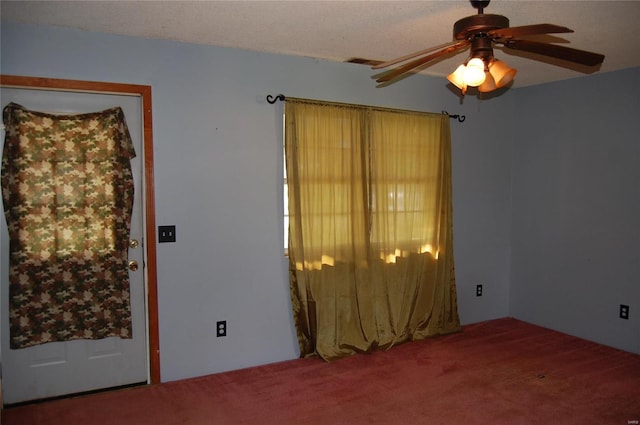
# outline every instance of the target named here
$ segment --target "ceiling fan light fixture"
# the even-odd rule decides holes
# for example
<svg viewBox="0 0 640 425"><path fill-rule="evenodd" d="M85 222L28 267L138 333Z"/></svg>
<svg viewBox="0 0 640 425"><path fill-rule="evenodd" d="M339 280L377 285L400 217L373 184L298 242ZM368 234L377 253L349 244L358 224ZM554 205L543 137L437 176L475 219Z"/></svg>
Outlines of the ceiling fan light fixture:
<svg viewBox="0 0 640 425"><path fill-rule="evenodd" d="M514 78L517 72L517 70L510 67L503 62L494 58L490 63L488 67L489 73L494 80L496 88L500 88L510 83Z"/></svg>

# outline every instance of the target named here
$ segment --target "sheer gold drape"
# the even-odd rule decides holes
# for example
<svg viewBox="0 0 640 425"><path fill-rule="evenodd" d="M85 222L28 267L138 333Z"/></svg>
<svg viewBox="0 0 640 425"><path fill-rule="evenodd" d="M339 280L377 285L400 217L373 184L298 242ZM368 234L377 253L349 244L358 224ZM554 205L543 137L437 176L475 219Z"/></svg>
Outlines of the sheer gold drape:
<svg viewBox="0 0 640 425"><path fill-rule="evenodd" d="M443 115L380 109L351 105L323 103L298 99L287 99L285 106L285 148L288 185L290 282L294 317L302 356L317 354L327 361L355 353L390 347L398 343L459 330L453 260L450 137L448 117Z"/></svg>

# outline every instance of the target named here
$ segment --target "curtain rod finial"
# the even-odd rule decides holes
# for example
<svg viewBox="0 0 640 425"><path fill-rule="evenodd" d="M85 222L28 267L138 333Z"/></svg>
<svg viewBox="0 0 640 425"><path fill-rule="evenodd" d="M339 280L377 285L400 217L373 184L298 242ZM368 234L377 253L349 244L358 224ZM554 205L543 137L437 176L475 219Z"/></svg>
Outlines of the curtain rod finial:
<svg viewBox="0 0 640 425"><path fill-rule="evenodd" d="M267 94L266 99L269 104L275 104L276 101L281 100L279 101L284 101L285 100L285 96L281 94L279 94L274 97L270 95L268 95Z"/></svg>
<svg viewBox="0 0 640 425"><path fill-rule="evenodd" d="M452 119L456 119L461 123L465 121L466 117L465 115L460 115L456 114L454 115L450 115L447 111L443 110L442 113L448 116Z"/></svg>

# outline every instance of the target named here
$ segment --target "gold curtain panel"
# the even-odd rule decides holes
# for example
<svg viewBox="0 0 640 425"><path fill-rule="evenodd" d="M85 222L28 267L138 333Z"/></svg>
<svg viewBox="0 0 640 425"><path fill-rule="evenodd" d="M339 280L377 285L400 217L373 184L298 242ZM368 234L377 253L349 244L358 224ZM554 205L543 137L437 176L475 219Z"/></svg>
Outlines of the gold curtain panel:
<svg viewBox="0 0 640 425"><path fill-rule="evenodd" d="M457 309L453 255L450 128L448 115L384 109L286 98L285 107L285 143L289 214L289 252L291 293L301 355L318 355L327 360L380 348L387 348L402 342L457 331L460 327Z"/></svg>

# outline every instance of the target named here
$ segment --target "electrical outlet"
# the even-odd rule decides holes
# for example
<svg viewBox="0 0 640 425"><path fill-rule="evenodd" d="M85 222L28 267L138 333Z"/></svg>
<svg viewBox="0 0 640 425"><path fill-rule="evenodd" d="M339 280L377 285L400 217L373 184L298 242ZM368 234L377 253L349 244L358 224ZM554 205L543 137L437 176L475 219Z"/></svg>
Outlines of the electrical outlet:
<svg viewBox="0 0 640 425"><path fill-rule="evenodd" d="M175 225L171 225L173 226L159 226L158 229L158 241L159 243L170 242L176 242Z"/></svg>
<svg viewBox="0 0 640 425"><path fill-rule="evenodd" d="M482 296L483 290L483 286L482 284L478 284L476 287L476 296L478 297Z"/></svg>
<svg viewBox="0 0 640 425"><path fill-rule="evenodd" d="M622 319L628 320L629 318L629 306L627 305L620 305L620 308L619 317Z"/></svg>
<svg viewBox="0 0 640 425"><path fill-rule="evenodd" d="M219 337L223 337L227 335L227 326L226 321L218 321L216 324L216 336Z"/></svg>

